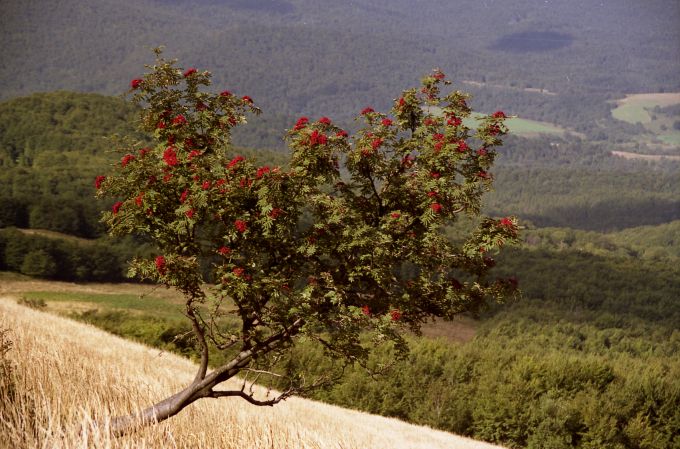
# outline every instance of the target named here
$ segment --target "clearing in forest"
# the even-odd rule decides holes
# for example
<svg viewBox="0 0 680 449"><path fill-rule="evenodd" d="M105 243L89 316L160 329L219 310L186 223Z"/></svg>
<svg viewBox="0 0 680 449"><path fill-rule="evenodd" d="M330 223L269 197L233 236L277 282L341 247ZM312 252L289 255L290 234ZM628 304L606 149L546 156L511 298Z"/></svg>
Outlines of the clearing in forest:
<svg viewBox="0 0 680 449"><path fill-rule="evenodd" d="M639 123L645 124L653 122L653 114L652 110L656 107L664 107L676 104L680 104L680 93L647 93L645 94L629 94L624 98L616 101L617 107L612 110L612 117L632 124Z"/></svg>

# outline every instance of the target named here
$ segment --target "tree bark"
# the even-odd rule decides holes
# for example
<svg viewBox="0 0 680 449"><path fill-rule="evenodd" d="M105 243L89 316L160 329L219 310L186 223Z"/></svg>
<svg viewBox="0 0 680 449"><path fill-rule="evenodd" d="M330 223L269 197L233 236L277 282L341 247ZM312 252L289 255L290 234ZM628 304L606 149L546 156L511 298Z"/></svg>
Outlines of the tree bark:
<svg viewBox="0 0 680 449"><path fill-rule="evenodd" d="M255 355L263 355L276 349L297 334L304 323L300 318L290 326L271 336L266 340L252 348L241 352L228 363L217 368L206 375L203 362L199 368L199 373L191 384L181 391L135 414L113 418L110 423L110 432L115 436L120 436L140 428L163 421L175 415L198 399L237 396L242 397L249 396L241 391L213 391L214 387L238 374L241 370L249 365ZM249 402L258 405L272 405L281 400L263 401L258 401L250 396Z"/></svg>

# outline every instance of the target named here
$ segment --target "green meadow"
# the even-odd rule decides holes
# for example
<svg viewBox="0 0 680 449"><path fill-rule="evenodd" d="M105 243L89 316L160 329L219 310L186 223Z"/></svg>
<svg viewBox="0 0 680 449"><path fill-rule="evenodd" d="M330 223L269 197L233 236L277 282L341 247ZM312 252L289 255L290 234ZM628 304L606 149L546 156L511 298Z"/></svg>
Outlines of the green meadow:
<svg viewBox="0 0 680 449"><path fill-rule="evenodd" d="M657 103L652 100L639 100L632 102L621 104L612 110L612 116L616 119L624 121L632 124L639 123L645 124L652 122L651 115L648 110L657 106Z"/></svg>
<svg viewBox="0 0 680 449"><path fill-rule="evenodd" d="M528 136L539 134L562 134L566 131L565 129L550 123L519 118L512 118L505 121L511 133L519 135Z"/></svg>
<svg viewBox="0 0 680 449"><path fill-rule="evenodd" d="M154 315L162 315L168 317L181 318L180 306L169 298L162 298L154 295L134 294L124 294L114 293L110 294L81 292L32 291L34 292L27 292L22 296L29 301L43 301L48 304L57 303L70 303L71 306L75 303L91 308L106 310L120 310L140 312L148 312Z"/></svg>
<svg viewBox="0 0 680 449"><path fill-rule="evenodd" d="M680 104L680 93L659 93L657 94L636 94L628 95L623 99L617 102L618 106L611 111L612 116L616 119L624 121L632 124L639 123L644 125L652 123L655 119L653 110L657 107L664 107L676 104Z"/></svg>
<svg viewBox="0 0 680 449"><path fill-rule="evenodd" d="M676 146L680 146L680 132L675 132L671 134L666 134L657 136L659 140L663 141L665 143Z"/></svg>
<svg viewBox="0 0 680 449"><path fill-rule="evenodd" d="M532 137L541 134L547 134L562 135L568 130L551 123L515 117L511 118L507 119L505 123L512 134L528 137ZM478 119L483 118L486 114L478 113L473 113L471 117L463 120L464 125L472 128L476 128L478 124ZM436 114L441 112L433 108L432 113Z"/></svg>
<svg viewBox="0 0 680 449"><path fill-rule="evenodd" d="M677 109L676 105L680 105L680 93L659 93L655 94L638 94L628 95L623 99L617 101L617 106L611 112L613 118L632 124L641 124L644 128L644 132L637 135L634 139L643 144L662 144L667 147L666 150L680 147L680 132L676 129L678 121ZM659 151L658 148L652 151Z"/></svg>

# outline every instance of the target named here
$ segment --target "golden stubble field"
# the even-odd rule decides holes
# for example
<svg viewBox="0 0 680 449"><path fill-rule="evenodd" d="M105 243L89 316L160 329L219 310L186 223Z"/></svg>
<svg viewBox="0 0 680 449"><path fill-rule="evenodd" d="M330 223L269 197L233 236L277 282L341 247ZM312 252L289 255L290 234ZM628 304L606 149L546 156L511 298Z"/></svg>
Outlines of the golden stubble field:
<svg viewBox="0 0 680 449"><path fill-rule="evenodd" d="M396 449L487 449L499 447L427 428L298 398L292 398L274 407L256 407L238 399L199 401L172 419L128 436L114 439L106 432L106 421L113 416L132 412L177 391L192 378L196 367L188 360L118 338L95 328L60 317L19 306L14 295L5 288L0 300L0 329L4 330L3 341L13 343L1 360L5 371L0 381L0 448L166 448L277 449L281 448Z"/></svg>

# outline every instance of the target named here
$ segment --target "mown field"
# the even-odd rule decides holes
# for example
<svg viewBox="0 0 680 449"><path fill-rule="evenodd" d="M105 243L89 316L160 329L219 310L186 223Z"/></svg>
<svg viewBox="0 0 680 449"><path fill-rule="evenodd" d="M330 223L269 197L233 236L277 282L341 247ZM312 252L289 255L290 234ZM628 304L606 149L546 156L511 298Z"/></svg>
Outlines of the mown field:
<svg viewBox="0 0 680 449"><path fill-rule="evenodd" d="M539 134L549 134L564 135L567 131L566 129L550 123L520 118L511 118L506 123L511 133L520 136L530 137Z"/></svg>
<svg viewBox="0 0 680 449"><path fill-rule="evenodd" d="M543 134L564 136L569 130L552 123L516 117L508 118L505 123L511 134L524 137L534 137ZM475 113L468 119L464 120L464 124L469 127L474 128L478 125L477 119L483 117L484 115L480 113Z"/></svg>

